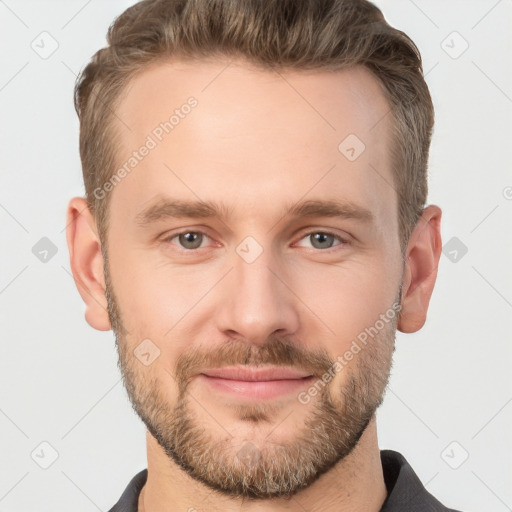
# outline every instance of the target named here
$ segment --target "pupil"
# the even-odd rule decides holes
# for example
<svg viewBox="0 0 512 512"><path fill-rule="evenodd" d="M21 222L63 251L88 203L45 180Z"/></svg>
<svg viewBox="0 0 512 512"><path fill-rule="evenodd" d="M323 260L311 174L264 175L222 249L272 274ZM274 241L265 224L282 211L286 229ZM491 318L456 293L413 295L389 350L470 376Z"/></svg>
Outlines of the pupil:
<svg viewBox="0 0 512 512"><path fill-rule="evenodd" d="M187 248L192 249L197 248L201 245L201 241L199 235L196 233L191 232L180 235L181 240L179 241Z"/></svg>
<svg viewBox="0 0 512 512"><path fill-rule="evenodd" d="M317 233L313 235L314 237L315 243L318 242L322 248L325 248L324 244L328 241L328 238L332 236L324 233ZM328 243L328 248L330 248L330 244ZM313 244L314 246L316 245L314 244Z"/></svg>

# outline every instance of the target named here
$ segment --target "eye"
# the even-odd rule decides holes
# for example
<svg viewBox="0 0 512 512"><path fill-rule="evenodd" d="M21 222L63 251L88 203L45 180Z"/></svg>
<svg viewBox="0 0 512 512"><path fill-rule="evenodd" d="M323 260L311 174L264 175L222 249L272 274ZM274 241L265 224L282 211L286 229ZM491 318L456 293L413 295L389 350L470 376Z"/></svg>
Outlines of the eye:
<svg viewBox="0 0 512 512"><path fill-rule="evenodd" d="M188 250L192 250L200 248L205 238L209 238L204 233L197 231L187 231L178 233L164 239L163 241L171 243L174 239L178 239L178 244L184 249Z"/></svg>
<svg viewBox="0 0 512 512"><path fill-rule="evenodd" d="M177 245L186 252L197 250L204 246L203 242L207 241L209 238L206 234L200 231L184 231L180 233L176 233L163 239L163 242ZM301 240L309 240L312 248L322 250L327 250L340 245L346 245L349 243L336 234L325 231L313 231L303 236ZM336 244L336 240L339 242Z"/></svg>
<svg viewBox="0 0 512 512"><path fill-rule="evenodd" d="M300 240L308 239L311 243L312 247L316 249L329 249L335 246L340 245L345 245L349 242L347 242L339 236L329 232L321 231L315 231L307 234ZM334 245L334 243L337 239L340 243Z"/></svg>

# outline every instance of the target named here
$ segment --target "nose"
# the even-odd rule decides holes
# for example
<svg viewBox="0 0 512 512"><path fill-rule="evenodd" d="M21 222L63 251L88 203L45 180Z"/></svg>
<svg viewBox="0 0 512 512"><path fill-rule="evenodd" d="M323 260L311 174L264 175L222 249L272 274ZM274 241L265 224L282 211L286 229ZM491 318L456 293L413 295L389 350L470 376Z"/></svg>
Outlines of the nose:
<svg viewBox="0 0 512 512"><path fill-rule="evenodd" d="M289 283L282 266L278 265L277 259L272 256L269 251L264 251L255 261L249 263L235 253L234 260L234 267L224 281L222 295L216 313L217 328L225 335L231 337L241 337L255 344L263 344L272 335L286 336L294 333L298 330L299 324L298 300L292 292L293 283Z"/></svg>

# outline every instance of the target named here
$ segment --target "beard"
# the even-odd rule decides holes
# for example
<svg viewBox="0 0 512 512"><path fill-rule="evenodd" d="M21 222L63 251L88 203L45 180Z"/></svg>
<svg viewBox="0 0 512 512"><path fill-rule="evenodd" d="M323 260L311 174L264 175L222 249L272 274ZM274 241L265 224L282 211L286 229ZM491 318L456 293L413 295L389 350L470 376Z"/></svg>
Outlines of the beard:
<svg viewBox="0 0 512 512"><path fill-rule="evenodd" d="M390 375L397 322L396 314L342 369L346 374L343 386L337 389L333 388L334 380L322 386L320 391L311 402L305 419L287 442L277 442L267 437L264 442L254 439L234 439L229 432L229 424L220 435L208 429L207 424L197 413L197 401L189 391L189 385L202 369L236 365L262 365L285 366L306 371L320 380L333 368L334 361L324 350L310 351L279 337L269 338L265 344L256 346L241 340L230 339L211 352L193 348L182 354L176 361L173 374L165 370L175 382L179 394L173 406L164 392L170 385L160 380L133 355L133 346L128 347L128 332L124 326L108 273L108 264L105 259L105 275L108 312L115 336L119 358L118 363L132 407L169 458L190 476L209 488L231 497L258 499L289 498L310 485L353 451L383 399ZM273 401L230 404L231 409L237 420L252 426L270 425L281 407ZM298 399L296 408L305 407ZM401 287L396 300L400 303Z"/></svg>

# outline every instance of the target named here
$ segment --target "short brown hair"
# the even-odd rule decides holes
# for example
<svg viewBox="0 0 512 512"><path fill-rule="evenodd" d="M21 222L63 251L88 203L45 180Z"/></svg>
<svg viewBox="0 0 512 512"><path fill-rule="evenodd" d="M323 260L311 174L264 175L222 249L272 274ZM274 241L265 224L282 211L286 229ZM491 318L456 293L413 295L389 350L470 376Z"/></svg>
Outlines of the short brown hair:
<svg viewBox="0 0 512 512"><path fill-rule="evenodd" d="M119 131L114 129L116 103L127 83L150 64L172 57L194 59L219 56L240 57L264 69L333 70L363 65L377 77L390 106L393 128L391 153L393 165L394 187L397 192L400 247L404 254L410 234L423 210L427 196L427 162L434 117L432 101L423 74L421 56L415 44L405 33L390 26L379 9L367 0L144 0L127 9L110 25L107 36L108 46L98 51L77 78L74 99L80 122L80 150L87 201L96 221L102 243L106 243L107 237L109 195L99 200L93 192L111 178L116 166L116 137Z"/></svg>

